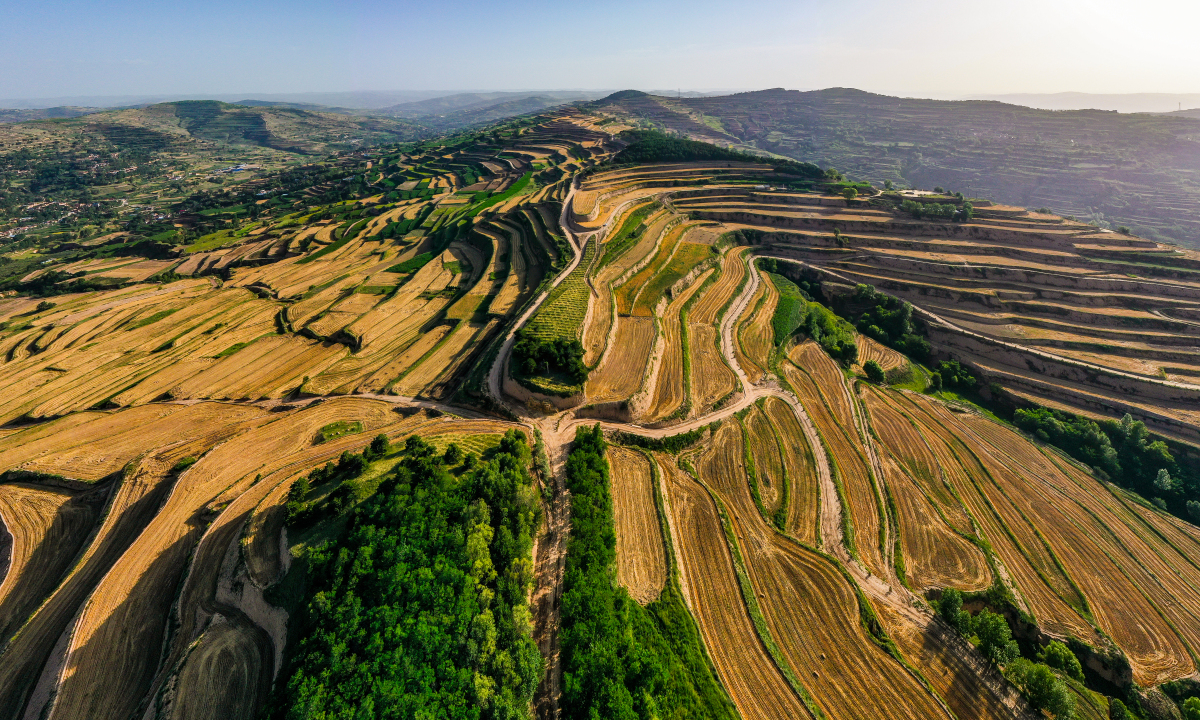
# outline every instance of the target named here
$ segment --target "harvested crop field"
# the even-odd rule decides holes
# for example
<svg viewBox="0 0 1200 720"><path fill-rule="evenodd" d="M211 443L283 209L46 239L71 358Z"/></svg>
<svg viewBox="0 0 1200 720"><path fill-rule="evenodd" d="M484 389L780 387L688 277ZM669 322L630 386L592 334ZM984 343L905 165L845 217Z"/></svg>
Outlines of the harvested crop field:
<svg viewBox="0 0 1200 720"><path fill-rule="evenodd" d="M271 667L264 664L263 643L270 645L262 630L246 619L216 615L191 651L172 692L171 718L181 720L253 720L257 715L257 709L270 691Z"/></svg>
<svg viewBox="0 0 1200 720"><path fill-rule="evenodd" d="M649 370L649 358L655 342L656 329L653 318L620 317L614 347L622 348L620 352L606 354L600 366L589 375L585 391L591 402L602 402L627 399L642 386L644 377Z"/></svg>
<svg viewBox="0 0 1200 720"><path fill-rule="evenodd" d="M767 518L773 518L780 509L788 504L789 486L775 432L769 420L760 407L755 406L745 416L742 423L749 443L750 457L753 463L756 483Z"/></svg>
<svg viewBox="0 0 1200 720"><path fill-rule="evenodd" d="M882 548L880 503L861 439L856 430L847 391L835 366L819 380L794 364L784 362L782 368L786 379L811 418L827 448L851 515L854 546L862 560L874 573L887 576L887 567ZM834 363L818 349L792 354L817 372Z"/></svg>
<svg viewBox="0 0 1200 720"><path fill-rule="evenodd" d="M876 361L885 372L894 369L900 368L908 363L907 358L899 352L887 347L868 337L859 334L856 339L859 348L858 365L860 366L872 360Z"/></svg>
<svg viewBox="0 0 1200 720"><path fill-rule="evenodd" d="M159 512L103 578L81 612L75 628L51 717L111 717L131 714L152 682L159 660L138 648L160 647L176 588L188 566L187 560L205 530L197 520L212 512L209 508L223 493L234 497L260 474L311 446L320 427L335 421L359 421L367 432L397 418L386 403L358 400L334 400L266 422L217 447L182 475ZM190 618L185 614L181 632L190 637ZM347 441L365 444L370 437L348 436ZM193 567L204 567L205 558L193 558Z"/></svg>
<svg viewBox="0 0 1200 720"><path fill-rule="evenodd" d="M763 409L780 441L781 452L788 478L789 487L785 531L808 545L814 546L818 545L820 502L820 490L815 461L802 428L791 407L781 399L770 397L765 400Z"/></svg>
<svg viewBox="0 0 1200 720"><path fill-rule="evenodd" d="M716 507L704 488L675 467L671 457L661 457L658 463L663 472L674 546L679 556L682 587L718 675L743 717L749 720L812 716L775 665L756 633L754 625L743 602L733 564Z"/></svg>
<svg viewBox="0 0 1200 720"><path fill-rule="evenodd" d="M714 403L734 392L737 387L737 378L727 365L719 348L719 333L715 326L691 322L689 316L688 329L693 401L698 412L706 412Z"/></svg>
<svg viewBox="0 0 1200 720"><path fill-rule="evenodd" d="M985 418L969 417L961 419L986 454L1008 458L1008 464L993 471L994 484L1038 527L1049 547L1066 567L1091 608L1096 624L1113 638L1129 656L1136 677L1141 683L1155 677L1161 679L1194 667L1191 657L1175 649L1181 647L1195 647L1200 638L1200 597L1193 584L1200 574L1184 555L1151 532L1092 477L1040 450L1015 432Z"/></svg>
<svg viewBox="0 0 1200 720"><path fill-rule="evenodd" d="M701 287L713 271L709 270L695 279L694 283L671 302L666 308L660 321L663 332L663 352L654 386L654 396L646 417L651 422L672 416L681 409L688 395L688 387L685 383L682 330L680 313L682 309Z"/></svg>
<svg viewBox="0 0 1200 720"><path fill-rule="evenodd" d="M101 498L94 494L89 498L74 492L22 483L0 484L0 517L12 539L7 571L0 586L0 642L7 642L54 589L64 572L68 570L85 543L99 515Z"/></svg>
<svg viewBox="0 0 1200 720"><path fill-rule="evenodd" d="M916 666L959 718L978 718L982 720L1008 720L1024 716L1011 708L1010 704L1021 703L1013 697L1017 694L999 675L980 658L971 656L965 642L947 625L931 617L924 617L925 624L919 625L909 616L902 615L889 605L881 603L876 607L881 620L907 661Z"/></svg>
<svg viewBox="0 0 1200 720"><path fill-rule="evenodd" d="M715 324L718 316L733 298L738 288L746 281L746 264L744 258L747 248L734 248L725 253L721 260L721 275L713 285L697 299L689 312L689 322Z"/></svg>
<svg viewBox="0 0 1200 720"><path fill-rule="evenodd" d="M726 423L714 436L708 448L698 457L696 467L700 479L724 501L769 631L798 678L822 710L834 717L877 717L932 718L948 716L935 699L907 670L869 637L857 610L860 600L850 582L831 561L779 534L758 514L746 480L741 435L733 424Z"/></svg>
<svg viewBox="0 0 1200 720"><path fill-rule="evenodd" d="M612 445L607 452L611 468L611 479L618 565L617 578L635 600L644 605L658 598L666 582L666 557L654 495L654 480L649 460L639 451Z"/></svg>
<svg viewBox="0 0 1200 720"><path fill-rule="evenodd" d="M738 362L752 383L757 383L768 373L770 356L774 348L772 320L779 297L768 275L755 270L759 275L759 284L737 329L735 351Z"/></svg>

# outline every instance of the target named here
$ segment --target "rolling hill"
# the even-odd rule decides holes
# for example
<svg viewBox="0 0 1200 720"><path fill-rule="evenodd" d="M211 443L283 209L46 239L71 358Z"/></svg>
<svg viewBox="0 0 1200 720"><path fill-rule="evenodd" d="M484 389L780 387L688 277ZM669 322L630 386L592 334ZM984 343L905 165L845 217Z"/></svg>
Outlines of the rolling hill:
<svg viewBox="0 0 1200 720"><path fill-rule="evenodd" d="M68 188L76 168L10 174L8 187L53 186L76 202L103 187L113 212L47 210L38 225L0 243L0 544L8 559L0 577L0 718L370 717L584 718L619 717L1008 720L1176 716L1195 696L1200 633L1200 254L1152 238L962 194L883 190L776 151L771 157L749 141L792 104L722 117L716 111L764 98L673 100L628 90L601 103L545 109L458 132L307 156L274 146L305 142L308 153L409 125L283 108L177 103L32 126L42 154L90 129L128 160L121 183ZM128 167L179 161L179 148L207 146L225 164L239 151L293 158L236 180L161 187ZM722 143L721 147L643 128L649 121ZM831 105L879 102L852 93L825 97ZM447 113L481 119L493 99Z"/></svg>
<svg viewBox="0 0 1200 720"><path fill-rule="evenodd" d="M938 101L888 97L850 89L836 88L810 92L775 89L710 98L678 99L659 96L617 97L600 104L628 118L636 118L706 141L729 144L822 164L881 187L887 180L901 187L931 189L937 186L1032 209L1047 207L1054 212L1114 228L1125 225L1153 238L1200 247L1200 124L1185 116L1086 111L1048 111L990 101Z"/></svg>

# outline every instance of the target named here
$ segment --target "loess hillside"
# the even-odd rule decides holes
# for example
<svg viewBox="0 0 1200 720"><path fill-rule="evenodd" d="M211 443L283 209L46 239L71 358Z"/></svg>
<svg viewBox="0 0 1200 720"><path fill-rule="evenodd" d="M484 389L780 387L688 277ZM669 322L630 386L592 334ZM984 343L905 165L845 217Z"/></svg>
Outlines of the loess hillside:
<svg viewBox="0 0 1200 720"><path fill-rule="evenodd" d="M178 104L138 110L137 132L158 139L120 162L164 168L201 142L252 144L267 157L287 138L304 136L306 161L262 162L251 178L173 187L136 175L103 186L110 201L149 208L133 218L97 213L36 225L0 245L0 541L0 718L364 717L1079 718L1167 717L1195 694L1200 630L1200 254L1154 239L960 194L879 190L804 162L741 152L750 143L715 111L697 116L685 102L626 91L605 104L544 111L471 130L337 151L332 118L293 109ZM18 179L24 193L35 180L100 193L75 168ZM633 127L654 105L656 122L724 143L719 148ZM54 139L12 137L22 153L49 152ZM266 139L242 127L249 116L274 119ZM84 139L95 114L62 122ZM487 117L488 97L451 109Z"/></svg>
<svg viewBox="0 0 1200 720"><path fill-rule="evenodd" d="M633 121L645 122L709 142L740 147L823 164L880 186L889 180L899 187L928 188L941 186L1006 203L1032 208L1049 207L1055 212L1116 229L1124 224L1149 237L1196 247L1200 241L1198 173L1200 169L1200 124L1189 116L1097 111L1047 111L989 101L942 101L896 98L836 87L807 93L777 89L706 98L671 98L641 94L602 101L600 106Z"/></svg>

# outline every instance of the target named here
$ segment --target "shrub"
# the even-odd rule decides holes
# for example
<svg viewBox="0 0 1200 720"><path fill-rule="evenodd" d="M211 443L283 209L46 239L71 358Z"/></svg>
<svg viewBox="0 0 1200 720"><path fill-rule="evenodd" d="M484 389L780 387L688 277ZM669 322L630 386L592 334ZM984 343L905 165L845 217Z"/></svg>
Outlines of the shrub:
<svg viewBox="0 0 1200 720"><path fill-rule="evenodd" d="M1200 698L1194 697L1190 697L1183 701L1181 708L1183 720L1200 720Z"/></svg>
<svg viewBox="0 0 1200 720"><path fill-rule="evenodd" d="M913 310L911 304L898 298L879 292L870 284L858 284L853 294L836 296L833 303L834 310L852 321L859 332L881 343L923 362L927 360L931 350L928 341L919 335L913 321Z"/></svg>
<svg viewBox="0 0 1200 720"><path fill-rule="evenodd" d="M197 458L192 456L189 456L182 458L172 466L172 472L176 473L180 473L192 466L197 462Z"/></svg>
<svg viewBox="0 0 1200 720"><path fill-rule="evenodd" d="M963 202L961 207L951 203L942 204L936 203L923 203L906 199L900 203L900 210L917 219L924 218L950 220L962 222L973 218L973 206L968 202Z"/></svg>
<svg viewBox="0 0 1200 720"><path fill-rule="evenodd" d="M937 369L942 387L950 389L970 389L976 384L976 380L964 366L954 360L940 362Z"/></svg>
<svg viewBox="0 0 1200 720"><path fill-rule="evenodd" d="M1101 468L1107 475L1114 476L1120 472L1117 453L1108 437L1095 422L1079 417L1073 417L1044 408L1015 410L1014 423L1021 429L1063 449L1073 456L1091 466Z"/></svg>
<svg viewBox="0 0 1200 720"><path fill-rule="evenodd" d="M1084 678L1081 664L1069 647L1060 641L1053 641L1038 653L1038 661L1050 667L1060 671L1079 682L1083 682Z"/></svg>
<svg viewBox="0 0 1200 720"><path fill-rule="evenodd" d="M874 360L869 360L863 365L863 369L869 381L876 384L880 384L884 382L885 374L881 366Z"/></svg>
<svg viewBox="0 0 1200 720"><path fill-rule="evenodd" d="M1017 644L1012 639L1011 630L1004 616L992 612L985 608L974 618L973 625L974 632L980 639L979 651L993 664L1001 665L1010 662L1019 656L1019 650Z"/></svg>
<svg viewBox="0 0 1200 720"><path fill-rule="evenodd" d="M395 273L411 273L420 269L426 264L431 261L433 257L432 253L425 252L401 263L388 267L385 271Z"/></svg>
<svg viewBox="0 0 1200 720"><path fill-rule="evenodd" d="M641 447L648 450L676 454L701 439L707 427L701 427L690 431L663 438L648 437L619 431L614 434L614 441L620 444Z"/></svg>
<svg viewBox="0 0 1200 720"><path fill-rule="evenodd" d="M391 445L388 437L384 434L379 434L373 439L366 452L369 460L374 460L385 456L390 450Z"/></svg>
<svg viewBox="0 0 1200 720"><path fill-rule="evenodd" d="M973 634L972 626L973 620L972 616L962 609L962 593L955 588L946 588L943 593L938 603L938 612L944 619L962 635L967 636Z"/></svg>
<svg viewBox="0 0 1200 720"><path fill-rule="evenodd" d="M1118 699L1114 698L1110 700L1109 713L1110 720L1135 720L1135 716L1129 712L1124 703ZM1190 718L1185 715L1185 720L1200 720L1200 714L1195 718Z"/></svg>
<svg viewBox="0 0 1200 720"><path fill-rule="evenodd" d="M443 456L443 460L447 466L457 465L462 458L462 452L460 448L457 444L452 442L448 446Z"/></svg>
<svg viewBox="0 0 1200 720"><path fill-rule="evenodd" d="M1031 662L1023 658L1012 663L1008 673L1010 678L1035 709L1049 711L1056 720L1063 720L1073 717L1074 701L1064 681L1048 666Z"/></svg>

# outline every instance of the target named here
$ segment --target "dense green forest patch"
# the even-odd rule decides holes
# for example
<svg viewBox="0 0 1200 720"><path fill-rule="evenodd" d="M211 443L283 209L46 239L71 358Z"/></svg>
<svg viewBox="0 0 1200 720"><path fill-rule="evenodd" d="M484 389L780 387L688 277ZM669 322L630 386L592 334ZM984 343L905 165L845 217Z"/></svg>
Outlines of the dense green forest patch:
<svg viewBox="0 0 1200 720"><path fill-rule="evenodd" d="M446 466L461 459L437 454L434 446L415 436L409 437L393 470L379 484L375 494L351 511L344 532L307 552L306 602L292 622L300 622L299 642L292 652L285 678L265 716L273 718L528 718L531 699L543 672L543 660L531 637L531 616L526 597L533 578L532 539L540 520L540 503L529 472L531 455L523 433L511 431L481 460L469 455L455 476ZM350 456L318 472L320 482L350 486L371 459L388 452L386 438L378 439L362 456ZM306 481L294 500L300 507L293 517L317 521L305 509Z"/></svg>

